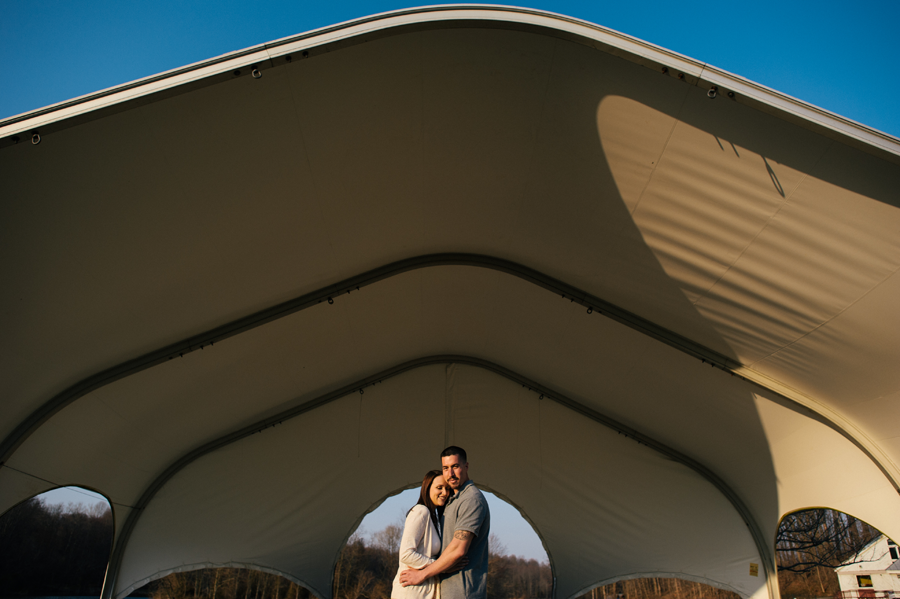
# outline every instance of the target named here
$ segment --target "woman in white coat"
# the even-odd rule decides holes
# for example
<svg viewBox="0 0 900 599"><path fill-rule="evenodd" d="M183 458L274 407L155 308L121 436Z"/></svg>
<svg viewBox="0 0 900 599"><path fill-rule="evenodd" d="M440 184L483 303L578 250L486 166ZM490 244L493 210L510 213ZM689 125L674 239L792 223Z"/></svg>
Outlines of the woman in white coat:
<svg viewBox="0 0 900 599"><path fill-rule="evenodd" d="M409 569L420 569L432 563L440 555L441 545L440 522L444 507L453 491L447 484L440 471L432 470L425 475L417 504L411 508L407 515L399 551L399 568L393 582L391 599L440 599L440 582L435 578L430 578L419 585L402 587L399 580L400 572Z"/></svg>

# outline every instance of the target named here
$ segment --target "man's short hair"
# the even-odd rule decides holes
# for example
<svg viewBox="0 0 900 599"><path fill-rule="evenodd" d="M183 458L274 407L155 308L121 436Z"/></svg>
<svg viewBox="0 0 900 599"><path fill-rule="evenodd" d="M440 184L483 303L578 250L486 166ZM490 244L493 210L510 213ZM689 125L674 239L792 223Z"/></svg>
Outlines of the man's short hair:
<svg viewBox="0 0 900 599"><path fill-rule="evenodd" d="M459 456L463 463L467 463L467 455L465 450L460 447L456 446L449 446L441 452L440 457Z"/></svg>

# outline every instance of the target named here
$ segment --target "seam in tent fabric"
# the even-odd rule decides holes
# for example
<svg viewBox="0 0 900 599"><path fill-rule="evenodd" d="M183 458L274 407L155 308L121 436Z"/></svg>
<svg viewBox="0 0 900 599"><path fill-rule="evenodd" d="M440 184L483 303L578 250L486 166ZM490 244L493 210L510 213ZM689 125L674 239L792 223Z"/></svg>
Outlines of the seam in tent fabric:
<svg viewBox="0 0 900 599"><path fill-rule="evenodd" d="M63 484L53 481L5 464L0 464L0 469L5 468L19 473L26 476L54 485L54 488L44 492L52 491L52 490L60 488L73 487L88 488L76 483L69 483ZM114 502L110 498L100 491L95 489L89 489L95 493L102 495L111 506L115 506L132 509L138 509L133 506L124 503ZM0 517L6 514L9 510L5 511Z"/></svg>
<svg viewBox="0 0 900 599"><path fill-rule="evenodd" d="M900 270L899 266L889 273L880 281L832 316L819 324L796 339L756 361L754 364L761 362L786 350L828 324L852 307L897 274Z"/></svg>
<svg viewBox="0 0 900 599"><path fill-rule="evenodd" d="M771 222L782 210L790 201L792 196L796 191L808 178L808 174L804 173L800 180L795 184L793 188L784 198L777 208L766 220L753 237L729 265L703 293L705 294L690 302L694 305L702 299L706 298L708 293L729 273L746 252L769 226ZM823 151L813 164L813 168L815 168L834 143L832 139ZM749 363L748 366L751 366L759 361Z"/></svg>
<svg viewBox="0 0 900 599"><path fill-rule="evenodd" d="M667 150L675 130L680 121L679 118L683 110L688 97L688 93L685 89L681 103L675 116L673 116L673 123L662 149L657 157L652 169L633 209L631 210L630 214L633 218L641 204L648 187L653 179Z"/></svg>

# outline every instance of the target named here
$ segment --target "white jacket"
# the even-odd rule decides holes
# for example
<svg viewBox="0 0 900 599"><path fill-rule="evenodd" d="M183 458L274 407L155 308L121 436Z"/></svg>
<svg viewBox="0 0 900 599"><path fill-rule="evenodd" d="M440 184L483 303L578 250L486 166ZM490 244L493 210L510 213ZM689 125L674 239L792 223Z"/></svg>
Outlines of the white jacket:
<svg viewBox="0 0 900 599"><path fill-rule="evenodd" d="M441 538L428 513L428 509L422 505L415 505L407 515L399 551L399 568L393 582L391 599L434 599L438 597L439 581L434 577L429 578L420 585L403 587L400 583L399 578L400 572L409 568L420 569L435 561L441 550Z"/></svg>

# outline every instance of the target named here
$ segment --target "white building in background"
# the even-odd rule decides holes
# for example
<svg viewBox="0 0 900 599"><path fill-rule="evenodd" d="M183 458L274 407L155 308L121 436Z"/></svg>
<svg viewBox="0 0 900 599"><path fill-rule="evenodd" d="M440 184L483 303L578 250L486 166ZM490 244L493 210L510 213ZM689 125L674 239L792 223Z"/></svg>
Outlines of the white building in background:
<svg viewBox="0 0 900 599"><path fill-rule="evenodd" d="M896 544L882 534L865 547L854 558L834 569L838 576L842 599L900 598L900 550Z"/></svg>

